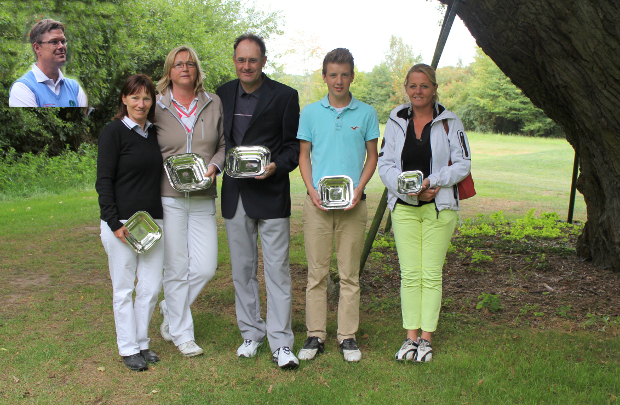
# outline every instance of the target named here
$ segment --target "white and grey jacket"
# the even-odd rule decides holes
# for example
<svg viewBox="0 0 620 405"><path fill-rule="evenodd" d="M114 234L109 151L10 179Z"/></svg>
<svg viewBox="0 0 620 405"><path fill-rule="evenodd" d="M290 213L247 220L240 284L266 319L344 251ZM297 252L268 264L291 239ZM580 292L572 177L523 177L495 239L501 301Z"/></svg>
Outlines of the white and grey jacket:
<svg viewBox="0 0 620 405"><path fill-rule="evenodd" d="M431 188L441 187L436 196L435 203L438 212L445 209L459 210L457 184L469 174L471 169L471 150L461 121L454 113L445 109L431 123L430 139L432 156L429 178ZM393 211L398 197L409 204L417 205L418 197L397 193L397 177L402 171L402 150L405 142L407 126L407 120L396 116L399 111L409 108L410 104L404 104L395 108L390 114L385 130L378 161L379 174L388 191L388 207ZM447 120L449 132L447 136L441 120ZM438 103L433 105L439 113ZM448 165L451 159L453 165Z"/></svg>

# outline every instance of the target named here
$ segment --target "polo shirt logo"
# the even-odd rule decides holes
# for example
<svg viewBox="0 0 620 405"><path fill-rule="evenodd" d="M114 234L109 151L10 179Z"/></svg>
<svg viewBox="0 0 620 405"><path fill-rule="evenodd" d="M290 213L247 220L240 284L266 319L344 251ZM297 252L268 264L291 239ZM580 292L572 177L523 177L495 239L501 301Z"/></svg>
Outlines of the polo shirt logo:
<svg viewBox="0 0 620 405"><path fill-rule="evenodd" d="M70 107L75 107L76 105L76 103L72 100L70 100L69 103Z"/></svg>
<svg viewBox="0 0 620 405"><path fill-rule="evenodd" d="M356 130L360 127L356 126L355 127L351 127L352 130Z"/></svg>

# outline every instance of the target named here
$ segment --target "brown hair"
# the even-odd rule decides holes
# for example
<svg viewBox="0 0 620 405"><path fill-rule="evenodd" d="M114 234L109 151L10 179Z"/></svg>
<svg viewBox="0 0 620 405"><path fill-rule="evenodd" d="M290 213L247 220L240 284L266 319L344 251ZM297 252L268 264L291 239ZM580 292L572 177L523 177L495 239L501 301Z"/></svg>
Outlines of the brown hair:
<svg viewBox="0 0 620 405"><path fill-rule="evenodd" d="M178 53L186 51L188 52L191 60L196 63L197 74L196 81L194 85L194 94L196 95L200 92L205 90L203 86L203 82L206 76L202 70L197 54L194 49L188 46L182 45L171 50L165 59L163 76L157 83L156 90L157 88L158 93L164 95L168 90L172 88L172 83L170 77L170 73L175 59Z"/></svg>
<svg viewBox="0 0 620 405"><path fill-rule="evenodd" d="M327 70L327 65L330 63L345 64L349 64L351 67L351 73L354 73L354 59L352 55L348 49L342 48L337 48L329 52L328 52L324 59L323 63L322 74L326 76Z"/></svg>
<svg viewBox="0 0 620 405"><path fill-rule="evenodd" d="M36 23L30 30L29 35L31 45L33 45L40 42L44 34L48 33L52 30L59 29L64 33L65 29L64 25L60 22L52 19L42 19ZM35 54L36 57L36 51Z"/></svg>
<svg viewBox="0 0 620 405"><path fill-rule="evenodd" d="M404 87L407 87L410 74L415 72L420 73L424 73L431 82L436 89L438 85L436 79L436 74L435 69L426 64L420 63L412 66L409 70L406 75L404 83ZM436 103L439 97L437 91L433 96L433 101Z"/></svg>
<svg viewBox="0 0 620 405"><path fill-rule="evenodd" d="M263 38L255 34L251 33L245 33L236 38L234 45L234 49L233 56L235 56L236 49L240 42L244 40L249 40L255 43L259 46L261 52L261 56L263 59L266 55L266 46Z"/></svg>
<svg viewBox="0 0 620 405"><path fill-rule="evenodd" d="M128 115L127 107L123 102L123 97L138 93L143 90L150 94L153 102L146 118L151 122L155 122L155 86L149 77L143 74L136 74L127 78L122 87L119 97L119 102L118 113L113 118L113 120L119 120Z"/></svg>

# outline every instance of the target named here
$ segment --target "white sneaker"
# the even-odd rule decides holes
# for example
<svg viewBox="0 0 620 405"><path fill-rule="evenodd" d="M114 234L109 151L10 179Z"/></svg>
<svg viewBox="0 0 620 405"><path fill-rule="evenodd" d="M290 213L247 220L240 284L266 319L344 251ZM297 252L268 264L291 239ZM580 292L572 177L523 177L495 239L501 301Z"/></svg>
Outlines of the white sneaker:
<svg viewBox="0 0 620 405"><path fill-rule="evenodd" d="M324 341L318 337L312 336L308 337L304 344L302 349L299 351L298 356L300 360L311 360L315 358L318 353L324 353Z"/></svg>
<svg viewBox="0 0 620 405"><path fill-rule="evenodd" d="M240 357L250 358L256 356L258 348L263 344L263 342L256 341L248 339L245 339L243 344L237 349L237 356Z"/></svg>
<svg viewBox="0 0 620 405"><path fill-rule="evenodd" d="M172 342L172 337L169 331L169 320L167 308L165 300L161 300L159 307L159 311L163 318L163 322L160 326L161 335L164 340L168 342Z"/></svg>
<svg viewBox="0 0 620 405"><path fill-rule="evenodd" d="M345 339L340 342L340 350L343 355L345 361L350 362L359 362L362 357L361 352L358 347L356 340L354 338Z"/></svg>
<svg viewBox="0 0 620 405"><path fill-rule="evenodd" d="M193 340L192 340L181 344L177 346L179 350L184 356L188 357L192 357L200 355L204 353L203 349L198 346Z"/></svg>
<svg viewBox="0 0 620 405"><path fill-rule="evenodd" d="M395 355L396 361L402 361L413 360L418 348L419 343L419 339L414 341L408 337L402 345L399 351Z"/></svg>
<svg viewBox="0 0 620 405"><path fill-rule="evenodd" d="M272 361L277 364L282 369L293 369L299 367L299 362L288 346L281 347L273 353Z"/></svg>
<svg viewBox="0 0 620 405"><path fill-rule="evenodd" d="M420 339L418 348L415 356L414 357L414 362L430 362L432 359L432 348L430 342L424 339Z"/></svg>

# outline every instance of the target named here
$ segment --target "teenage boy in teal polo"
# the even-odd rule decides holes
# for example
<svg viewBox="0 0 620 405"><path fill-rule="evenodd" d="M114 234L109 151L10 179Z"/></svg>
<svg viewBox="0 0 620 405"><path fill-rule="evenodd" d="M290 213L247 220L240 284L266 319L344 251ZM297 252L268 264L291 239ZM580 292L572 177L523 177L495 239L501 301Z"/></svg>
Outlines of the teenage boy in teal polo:
<svg viewBox="0 0 620 405"><path fill-rule="evenodd" d="M374 108L353 98L349 90L354 78L354 58L347 49L337 48L328 53L323 62L322 77L328 88L328 95L321 100L305 107L301 113L297 137L301 145L299 163L300 171L308 192L303 209L303 221L306 253L308 265L308 281L306 295L306 311L307 339L298 356L300 360L310 360L323 351L326 338L327 288L333 241L335 236L340 284L337 337L345 360L351 362L361 361L361 355L355 337L359 324L359 302L360 298L359 275L360 260L367 218L367 211L364 189L374 173L378 159L377 140L380 134L377 114ZM354 191L352 205L346 209L325 210L322 206L316 185L323 176L347 175L354 181Z"/></svg>

